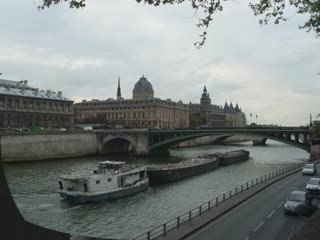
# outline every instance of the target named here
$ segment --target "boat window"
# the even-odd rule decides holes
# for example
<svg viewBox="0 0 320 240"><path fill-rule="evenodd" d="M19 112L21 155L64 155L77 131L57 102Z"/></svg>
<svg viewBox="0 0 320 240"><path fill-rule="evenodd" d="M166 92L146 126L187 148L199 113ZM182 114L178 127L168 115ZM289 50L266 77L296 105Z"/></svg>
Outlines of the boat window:
<svg viewBox="0 0 320 240"><path fill-rule="evenodd" d="M96 184L100 184L100 180L98 180L97 179Z"/></svg>
<svg viewBox="0 0 320 240"><path fill-rule="evenodd" d="M113 180L110 178L108 178L108 182L111 182Z"/></svg>

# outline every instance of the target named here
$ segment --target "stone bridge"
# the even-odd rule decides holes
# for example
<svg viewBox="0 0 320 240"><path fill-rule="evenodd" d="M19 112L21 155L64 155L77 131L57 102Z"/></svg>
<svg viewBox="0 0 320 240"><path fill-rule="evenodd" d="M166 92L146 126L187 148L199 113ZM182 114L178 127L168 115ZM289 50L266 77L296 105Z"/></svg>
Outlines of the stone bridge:
<svg viewBox="0 0 320 240"><path fill-rule="evenodd" d="M310 145L309 128L293 127L269 128L256 128L248 127L246 128L186 129L165 130L131 129L120 129L89 131L73 131L61 132L57 131L36 133L26 132L0 133L0 144L2 148L1 153L4 161L25 161L49 159L64 158L91 155L126 152L141 156L145 156L155 154L168 154L170 148L182 142L201 137L210 136L214 136L217 142L222 141L229 137L236 135L246 135L250 137L262 139L262 142L269 139L288 144L311 153L311 157L320 155L320 144L315 142Z"/></svg>
<svg viewBox="0 0 320 240"><path fill-rule="evenodd" d="M132 152L137 155L146 155L163 153L167 153L170 148L182 142L201 137L216 135L217 139L222 141L227 138L236 135L245 135L259 137L265 142L266 139L270 139L276 141L291 145L309 152L310 150L310 136L308 127L283 127L273 128L251 127L247 127L243 128L217 128L195 129L158 130L138 129L123 129L100 131L96 131L99 153Z"/></svg>

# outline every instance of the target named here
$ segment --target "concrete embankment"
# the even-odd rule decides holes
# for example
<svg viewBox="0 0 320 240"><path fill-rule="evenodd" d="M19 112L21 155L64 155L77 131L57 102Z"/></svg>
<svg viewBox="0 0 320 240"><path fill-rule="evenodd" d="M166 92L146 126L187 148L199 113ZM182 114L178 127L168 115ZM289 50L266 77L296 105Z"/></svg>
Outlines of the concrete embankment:
<svg viewBox="0 0 320 240"><path fill-rule="evenodd" d="M97 140L96 135L92 132L81 132L79 133L49 133L25 134L21 133L19 134L1 135L0 141L2 153L3 162L27 161L49 159L64 158L89 155L93 155L97 153Z"/></svg>

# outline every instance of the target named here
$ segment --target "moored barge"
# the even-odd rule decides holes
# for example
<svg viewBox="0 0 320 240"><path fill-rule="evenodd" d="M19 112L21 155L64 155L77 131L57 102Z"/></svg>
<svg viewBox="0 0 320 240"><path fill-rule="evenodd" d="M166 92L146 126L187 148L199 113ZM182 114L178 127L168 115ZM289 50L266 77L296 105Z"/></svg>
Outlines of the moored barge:
<svg viewBox="0 0 320 240"><path fill-rule="evenodd" d="M205 159L201 158L195 158L197 159L192 159L181 162L174 164L167 164L163 166L152 167L148 167L147 172L149 179L150 184L158 184L171 182L196 175L202 173L210 171L218 168L218 162L216 158Z"/></svg>
<svg viewBox="0 0 320 240"><path fill-rule="evenodd" d="M230 151L232 152L220 153L208 154L200 156L197 158L184 161L174 164L166 164L161 166L151 167L147 167L147 174L149 178L149 183L153 185L171 182L203 173L217 169L220 166L226 166L235 163L247 160L249 159L249 151L242 150Z"/></svg>
<svg viewBox="0 0 320 240"><path fill-rule="evenodd" d="M225 166L239 162L244 161L249 159L249 156L250 152L245 150L236 150L231 152L221 153L207 154L199 157L211 159L211 158L216 159L217 157L219 164L219 166Z"/></svg>

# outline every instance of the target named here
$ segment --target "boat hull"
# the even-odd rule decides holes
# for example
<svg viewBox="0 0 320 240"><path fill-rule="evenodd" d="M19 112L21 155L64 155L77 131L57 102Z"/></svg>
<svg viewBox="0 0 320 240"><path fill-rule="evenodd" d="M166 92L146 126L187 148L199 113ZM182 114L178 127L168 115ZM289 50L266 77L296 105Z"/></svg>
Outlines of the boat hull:
<svg viewBox="0 0 320 240"><path fill-rule="evenodd" d="M213 161L206 163L188 167L169 169L159 169L152 170L154 169L148 169L147 172L150 184L153 185L171 182L196 175L213 170L218 168L218 161Z"/></svg>
<svg viewBox="0 0 320 240"><path fill-rule="evenodd" d="M229 155L223 156L218 158L219 164L221 166L225 166L233 164L239 162L244 161L249 159L249 151L242 150L238 150L239 154L237 155L231 156L227 156Z"/></svg>
<svg viewBox="0 0 320 240"><path fill-rule="evenodd" d="M89 193L73 192L69 192L64 190L60 190L60 196L66 200L67 202L79 204L89 202L95 202L113 200L123 197L131 195L142 191L148 188L148 181L144 182L146 183L142 183L137 186L133 186L115 191L111 192L97 194Z"/></svg>

